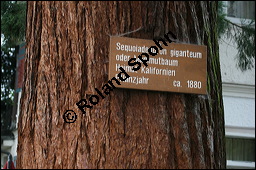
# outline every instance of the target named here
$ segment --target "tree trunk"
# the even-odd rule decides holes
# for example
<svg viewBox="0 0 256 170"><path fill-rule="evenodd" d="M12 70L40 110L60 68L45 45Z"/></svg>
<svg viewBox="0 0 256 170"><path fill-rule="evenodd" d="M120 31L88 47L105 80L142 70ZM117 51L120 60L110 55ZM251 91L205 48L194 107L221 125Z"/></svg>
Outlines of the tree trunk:
<svg viewBox="0 0 256 170"><path fill-rule="evenodd" d="M50 1L38 2L28 2L26 39L27 45L24 83L21 102L21 111L19 121L19 137L17 167L22 168L175 168L226 168L224 137L224 121L221 82L216 25L216 14L217 6L216 2L144 2L74 2L58 2ZM127 37L150 39L161 37L169 31L173 32L181 42L195 44L206 45L208 49L208 59L207 63L208 71L208 95L199 95L164 92L122 89L116 89L92 109L88 109L86 114L82 114L75 103L83 99L88 99L89 95L96 93L94 88L102 87L108 80L109 43L111 35L117 35L125 33ZM77 115L77 120L73 123L65 123L62 117L66 110L73 110ZM126 33L140 28L141 29L131 33Z"/></svg>

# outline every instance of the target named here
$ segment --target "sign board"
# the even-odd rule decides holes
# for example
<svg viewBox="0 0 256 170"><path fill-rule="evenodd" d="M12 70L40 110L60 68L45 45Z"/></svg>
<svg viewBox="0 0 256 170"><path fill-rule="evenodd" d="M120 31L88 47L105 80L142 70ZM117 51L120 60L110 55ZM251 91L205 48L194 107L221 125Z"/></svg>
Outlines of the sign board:
<svg viewBox="0 0 256 170"><path fill-rule="evenodd" d="M161 91L185 93L206 94L207 88L207 47L199 45L170 43L166 39L167 47L163 43L161 51L153 40L149 40L123 37L111 37L110 42L109 69L109 80L117 76L122 71L118 68L122 67L130 77L124 81L120 81L121 85L115 87L122 88L148 90ZM133 66L129 66L128 63L131 58L136 58L136 61L142 63L140 69L136 71L132 70ZM149 57L147 63L146 67L138 57L143 53L148 53ZM152 46L157 47L159 51L155 56L149 54L147 49Z"/></svg>

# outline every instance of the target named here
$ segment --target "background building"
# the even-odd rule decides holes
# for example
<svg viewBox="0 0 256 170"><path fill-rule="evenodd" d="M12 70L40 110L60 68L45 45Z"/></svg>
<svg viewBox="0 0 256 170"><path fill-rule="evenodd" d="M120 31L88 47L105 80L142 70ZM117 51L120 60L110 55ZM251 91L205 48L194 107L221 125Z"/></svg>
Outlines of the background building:
<svg viewBox="0 0 256 170"><path fill-rule="evenodd" d="M8 159L8 153L12 154L15 167L16 167L17 150L18 138L18 129L17 131L18 125L18 118L20 105L21 92L23 81L24 71L25 51L25 43L24 43L19 46L19 52L17 56L16 57L17 59L15 84L14 105L12 111L10 111L11 120L10 125L10 129L4 130L4 132L5 133L1 133L1 168L2 168ZM1 131L2 132L2 128Z"/></svg>
<svg viewBox="0 0 256 170"><path fill-rule="evenodd" d="M219 41L220 59L222 79L223 96L225 120L226 141L227 161L227 168L255 168L255 68L242 72L237 66L237 54L238 52L236 43L230 39L226 39L224 35ZM226 7L227 19L236 24L241 25L243 23L247 23L251 21L251 19L255 19L255 1L224 1ZM254 61L254 67L255 65L255 59Z"/></svg>

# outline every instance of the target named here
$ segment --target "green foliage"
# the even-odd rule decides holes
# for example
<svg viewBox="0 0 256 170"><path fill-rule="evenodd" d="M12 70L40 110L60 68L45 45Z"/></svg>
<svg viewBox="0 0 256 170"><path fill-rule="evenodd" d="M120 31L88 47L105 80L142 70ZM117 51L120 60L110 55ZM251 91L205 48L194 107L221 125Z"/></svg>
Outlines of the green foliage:
<svg viewBox="0 0 256 170"><path fill-rule="evenodd" d="M25 38L26 20L26 1L1 1L1 34L4 39L2 44L1 45L1 100L4 98L12 98L12 94L14 89L15 79L16 59L16 55L18 51L18 45L22 42L23 42Z"/></svg>
<svg viewBox="0 0 256 170"><path fill-rule="evenodd" d="M24 1L19 2L15 1L1 1L1 37L3 37L3 42L1 45L1 131L10 128L11 118L12 109L13 105L15 85L16 61L16 55L18 51L18 45L25 40L26 12L26 2Z"/></svg>
<svg viewBox="0 0 256 170"><path fill-rule="evenodd" d="M16 58L13 54L14 49L9 49L2 47L1 48L1 129L9 129L10 127L11 118L12 108L13 104L15 79L16 65Z"/></svg>
<svg viewBox="0 0 256 170"><path fill-rule="evenodd" d="M238 55L237 57L238 61L238 65L241 70L244 71L248 69L250 69L254 67L255 53L255 26L253 29L252 25L256 23L253 20L249 25L245 25L240 31L241 33L236 36L235 37L238 47Z"/></svg>
<svg viewBox="0 0 256 170"><path fill-rule="evenodd" d="M241 70L242 71L250 70L251 69L255 67L254 65L255 57L255 21L251 19L251 22L246 24L245 22L241 21L242 24L240 25L231 22L230 20L226 19L226 16L223 10L224 6L225 7L222 1L218 1L218 32L219 38L222 36L226 36L228 39L233 40L236 42L238 51L236 58L238 60L237 65Z"/></svg>
<svg viewBox="0 0 256 170"><path fill-rule="evenodd" d="M19 2L17 1L1 1L1 32L4 36L4 45L9 48L15 47L15 46L20 44L25 39L26 19L26 2L24 1Z"/></svg>
<svg viewBox="0 0 256 170"><path fill-rule="evenodd" d="M2 48L1 60L1 99L11 98L14 89L15 81L16 62L16 58L13 54L14 49L8 49Z"/></svg>

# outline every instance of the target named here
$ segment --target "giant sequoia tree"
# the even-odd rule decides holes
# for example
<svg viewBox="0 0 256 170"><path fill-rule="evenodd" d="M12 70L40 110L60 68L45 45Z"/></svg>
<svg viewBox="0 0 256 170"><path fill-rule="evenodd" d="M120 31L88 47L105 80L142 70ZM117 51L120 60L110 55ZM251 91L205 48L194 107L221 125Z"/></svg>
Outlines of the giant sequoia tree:
<svg viewBox="0 0 256 170"><path fill-rule="evenodd" d="M137 2L28 2L27 11L27 24L26 39L27 45L24 84L23 88L19 121L19 136L17 168L225 168L224 133L224 117L223 113L221 81L216 28L216 16L217 6L216 2ZM173 32L181 42L206 45L208 49L207 73L208 81L208 95L183 94L177 93L122 89L116 89L107 97L91 110L87 110L87 114L82 114L76 105L78 101L95 93L94 87L102 87L108 80L109 43L110 36L128 33L123 36L137 38L150 39L161 37L169 31ZM62 116L67 109L72 109L77 113L78 118L75 123L64 123Z"/></svg>

